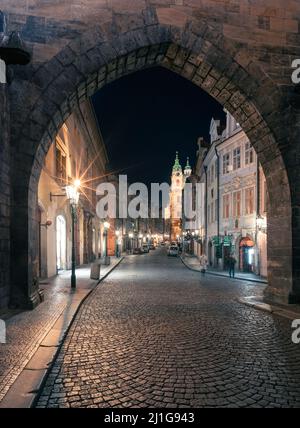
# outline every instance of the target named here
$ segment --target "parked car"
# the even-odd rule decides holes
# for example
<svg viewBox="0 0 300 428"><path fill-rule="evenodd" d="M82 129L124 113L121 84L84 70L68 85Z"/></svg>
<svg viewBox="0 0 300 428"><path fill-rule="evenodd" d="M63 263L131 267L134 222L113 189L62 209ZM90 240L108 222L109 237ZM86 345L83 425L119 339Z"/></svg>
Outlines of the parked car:
<svg viewBox="0 0 300 428"><path fill-rule="evenodd" d="M154 244L150 244L149 249L151 250L155 250L155 248L156 248Z"/></svg>
<svg viewBox="0 0 300 428"><path fill-rule="evenodd" d="M177 257L179 253L179 249L177 245L175 246L176 245L171 245L169 248L168 252L168 256L172 256Z"/></svg>
<svg viewBox="0 0 300 428"><path fill-rule="evenodd" d="M149 253L149 248L148 244L143 244L141 248L142 253Z"/></svg>
<svg viewBox="0 0 300 428"><path fill-rule="evenodd" d="M166 245L164 241L163 240L160 244L161 246L165 246Z"/></svg>
<svg viewBox="0 0 300 428"><path fill-rule="evenodd" d="M137 247L133 249L133 254L137 255L141 254L141 249Z"/></svg>

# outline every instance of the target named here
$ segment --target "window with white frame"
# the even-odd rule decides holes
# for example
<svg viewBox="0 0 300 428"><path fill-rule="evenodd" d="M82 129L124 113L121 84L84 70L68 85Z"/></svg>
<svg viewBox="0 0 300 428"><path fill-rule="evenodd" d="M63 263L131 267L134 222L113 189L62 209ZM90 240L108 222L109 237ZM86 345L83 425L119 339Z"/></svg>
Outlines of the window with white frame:
<svg viewBox="0 0 300 428"><path fill-rule="evenodd" d="M264 180L263 183L263 212L266 213L267 211L267 200L268 196L266 180Z"/></svg>
<svg viewBox="0 0 300 428"><path fill-rule="evenodd" d="M223 175L227 174L229 172L230 160L230 153L227 153L223 155Z"/></svg>
<svg viewBox="0 0 300 428"><path fill-rule="evenodd" d="M252 187L245 190L245 214L248 215L253 214L254 212L254 187Z"/></svg>
<svg viewBox="0 0 300 428"><path fill-rule="evenodd" d="M66 154L61 146L57 140L56 142L55 150L56 170L56 178L60 181L62 185L66 185L67 173L67 169L66 165L67 159Z"/></svg>
<svg viewBox="0 0 300 428"><path fill-rule="evenodd" d="M241 149L242 148L238 147L233 150L233 170L237 170L238 169L241 167Z"/></svg>
<svg viewBox="0 0 300 428"><path fill-rule="evenodd" d="M253 163L254 161L254 151L253 147L252 147L250 142L247 142L245 145L245 165L249 165Z"/></svg>
<svg viewBox="0 0 300 428"><path fill-rule="evenodd" d="M241 191L237 191L233 193L233 215L236 219L237 218L241 216Z"/></svg>
<svg viewBox="0 0 300 428"><path fill-rule="evenodd" d="M224 195L223 196L223 219L229 219L230 215L230 195L228 194Z"/></svg>

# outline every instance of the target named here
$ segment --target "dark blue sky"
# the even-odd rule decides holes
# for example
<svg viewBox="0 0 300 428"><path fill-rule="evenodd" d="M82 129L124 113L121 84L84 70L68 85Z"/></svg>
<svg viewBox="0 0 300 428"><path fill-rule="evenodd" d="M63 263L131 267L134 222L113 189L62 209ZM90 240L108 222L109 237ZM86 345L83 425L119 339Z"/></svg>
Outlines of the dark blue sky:
<svg viewBox="0 0 300 428"><path fill-rule="evenodd" d="M189 156L193 167L197 148L197 137L202 136L208 139L209 126L212 116L220 118L224 116L222 107L212 98L199 88L187 80L165 69L159 67L141 71L122 78L104 87L93 98L93 102L110 160L110 169L119 170L128 175L130 182L140 181L145 183L169 181L172 167L175 157L175 153L178 149L182 166L184 166L186 157Z"/></svg>

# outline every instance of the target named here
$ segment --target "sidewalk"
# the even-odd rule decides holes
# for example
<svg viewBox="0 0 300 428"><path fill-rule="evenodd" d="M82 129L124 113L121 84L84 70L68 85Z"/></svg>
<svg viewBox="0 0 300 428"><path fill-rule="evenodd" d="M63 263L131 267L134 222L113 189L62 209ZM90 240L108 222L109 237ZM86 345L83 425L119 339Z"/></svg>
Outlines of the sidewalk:
<svg viewBox="0 0 300 428"><path fill-rule="evenodd" d="M239 297L236 299L238 302L250 307L270 313L279 316L286 318L290 320L300 319L300 305L295 304L285 305L276 304L272 304L265 302L263 296L258 293L256 295L244 297ZM250 273L237 273L234 279L237 280L242 280L263 284L267 284L267 280ZM185 255L184 259L181 255L181 260L186 267L192 270L200 272L199 262L196 256ZM210 268L206 271L206 275L212 275L216 276L229 278L228 272L222 271L217 271Z"/></svg>
<svg viewBox="0 0 300 428"><path fill-rule="evenodd" d="M262 277L256 275L252 273L250 273L236 272L235 278L233 279L240 280L244 280L252 282L255 282L263 284L267 284L267 280ZM186 266L191 269L200 272L200 267L198 257L185 254L184 258L181 255L181 259ZM229 277L229 273L227 271L219 270L209 267L207 271L206 270L206 274L224 277Z"/></svg>
<svg viewBox="0 0 300 428"><path fill-rule="evenodd" d="M41 384L43 377L80 305L96 286L101 281L124 259L111 257L111 264L107 266L101 265L101 276L100 281L90 280L90 266L84 266L76 269L77 287L75 291L71 291L70 286L71 271L67 271L53 278L41 282L40 288L44 290L45 300L36 309L19 313L6 320L7 344L0 344L0 407L29 407L35 396L35 392Z"/></svg>

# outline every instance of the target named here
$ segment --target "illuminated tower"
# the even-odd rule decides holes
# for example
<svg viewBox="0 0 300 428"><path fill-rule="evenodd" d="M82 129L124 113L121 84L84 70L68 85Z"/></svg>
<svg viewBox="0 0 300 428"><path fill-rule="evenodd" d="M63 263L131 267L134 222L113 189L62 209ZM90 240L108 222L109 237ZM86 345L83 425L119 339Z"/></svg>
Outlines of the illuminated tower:
<svg viewBox="0 0 300 428"><path fill-rule="evenodd" d="M178 152L176 152L176 156L172 171L171 182L170 203L170 207L171 225L170 223L171 231L171 240L173 241L177 240L178 236L181 236L181 230L182 208L182 192L185 180L185 178L179 161Z"/></svg>

